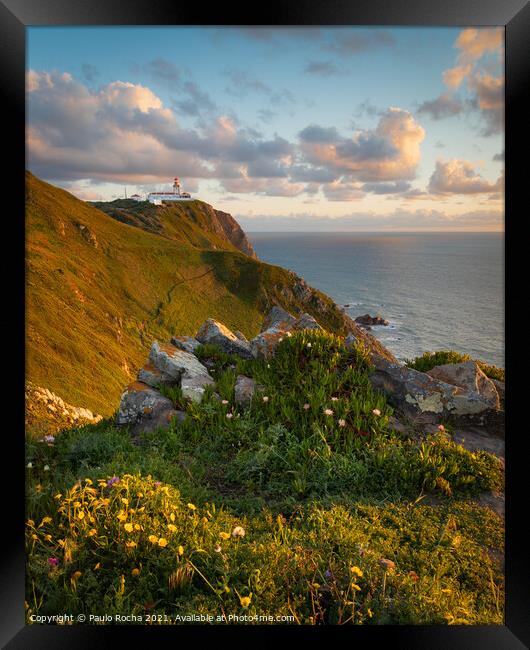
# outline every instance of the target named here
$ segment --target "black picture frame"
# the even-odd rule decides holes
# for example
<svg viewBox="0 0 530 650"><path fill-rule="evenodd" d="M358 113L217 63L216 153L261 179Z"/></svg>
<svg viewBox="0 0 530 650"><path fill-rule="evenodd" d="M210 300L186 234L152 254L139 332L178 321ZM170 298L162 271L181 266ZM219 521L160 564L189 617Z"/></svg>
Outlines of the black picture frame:
<svg viewBox="0 0 530 650"><path fill-rule="evenodd" d="M506 133L505 265L507 410L506 465L506 616L505 626L400 626L300 629L295 627L267 628L230 628L182 627L161 628L101 626L24 626L24 472L16 468L4 506L4 551L0 557L1 594L0 609L0 644L9 649L108 647L127 644L129 635L136 644L192 640L202 645L214 633L218 641L228 640L227 632L244 637L255 631L261 635L279 632L286 643L297 643L300 634L309 632L317 643L329 634L349 643L388 642L395 648L466 649L476 648L496 650L525 648L530 645L530 589L526 526L525 438L528 430L524 409L528 400L523 380L525 347L517 330L518 297L516 279L524 276L525 250L516 251L517 245L525 244L521 236L525 218L522 193L527 173L523 158L528 107L524 100L530 72L530 5L524 0L359 0L272 0L259 6L221 3L210 8L192 3L175 3L168 0L90 0L0 0L0 75L4 101L4 161L8 161L3 177L13 203L9 218L4 218L4 246L15 252L16 260L3 270L8 290L5 300L12 306L9 319L4 318L4 340L16 351L18 372L10 377L12 428L3 432L8 439L15 467L22 469L24 396L24 364L20 362L24 354L24 222L20 216L24 209L25 129L25 30L29 25L311 25L506 26Z"/></svg>

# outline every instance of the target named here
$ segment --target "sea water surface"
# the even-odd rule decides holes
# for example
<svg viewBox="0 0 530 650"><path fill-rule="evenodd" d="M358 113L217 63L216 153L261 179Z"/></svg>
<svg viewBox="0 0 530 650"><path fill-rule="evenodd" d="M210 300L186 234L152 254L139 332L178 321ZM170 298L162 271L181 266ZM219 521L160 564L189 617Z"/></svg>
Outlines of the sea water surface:
<svg viewBox="0 0 530 650"><path fill-rule="evenodd" d="M427 351L453 349L504 368L504 233L263 233L251 232L247 234L260 260L293 270L312 286L328 294L354 318L365 313L382 315L391 325L372 328L372 333L400 359L411 358Z"/></svg>

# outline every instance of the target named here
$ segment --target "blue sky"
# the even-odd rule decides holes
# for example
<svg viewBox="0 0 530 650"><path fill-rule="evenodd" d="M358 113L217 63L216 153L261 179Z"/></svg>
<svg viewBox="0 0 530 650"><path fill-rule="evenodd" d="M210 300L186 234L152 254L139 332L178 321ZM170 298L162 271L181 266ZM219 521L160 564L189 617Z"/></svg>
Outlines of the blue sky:
<svg viewBox="0 0 530 650"><path fill-rule="evenodd" d="M503 216L503 37L501 29L407 28L266 28L110 27L106 28L38 27L28 29L28 167L38 175L84 198L112 198L128 193L164 189L175 174L200 198L232 213L249 230L297 229L400 230L502 229Z"/></svg>

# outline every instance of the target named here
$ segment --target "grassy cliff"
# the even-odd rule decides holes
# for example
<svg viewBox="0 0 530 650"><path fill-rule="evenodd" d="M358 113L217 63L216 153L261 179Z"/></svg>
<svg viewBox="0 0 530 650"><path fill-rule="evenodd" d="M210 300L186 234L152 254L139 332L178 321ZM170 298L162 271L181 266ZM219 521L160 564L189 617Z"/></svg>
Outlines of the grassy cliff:
<svg viewBox="0 0 530 650"><path fill-rule="evenodd" d="M167 208L158 208L145 203L140 204L113 202L104 206L109 214L27 173L26 184L26 303L27 379L54 392L67 402L107 416L116 409L122 388L131 380L142 363L153 339L167 340L175 333L192 335L206 318L213 317L251 337L258 332L265 311L273 304L279 304L292 312L307 311L332 332L345 333L352 323L326 295L309 288L292 272L259 261L241 252L235 245L243 245L237 232L230 237L233 224L210 206L199 201Z"/></svg>

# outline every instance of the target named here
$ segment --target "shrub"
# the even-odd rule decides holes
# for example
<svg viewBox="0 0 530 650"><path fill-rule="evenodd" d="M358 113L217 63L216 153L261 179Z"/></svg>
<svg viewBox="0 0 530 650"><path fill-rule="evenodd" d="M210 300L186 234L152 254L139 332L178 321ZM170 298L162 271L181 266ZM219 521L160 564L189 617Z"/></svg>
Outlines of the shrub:
<svg viewBox="0 0 530 650"><path fill-rule="evenodd" d="M413 359L406 360L406 365L410 368L417 370L421 372L426 372L439 365L451 364L455 364L467 361L472 360L470 356L466 354L462 354L451 350L441 350L436 352L426 352L422 355ZM505 382L505 370L480 360L474 360L481 369L488 377Z"/></svg>

